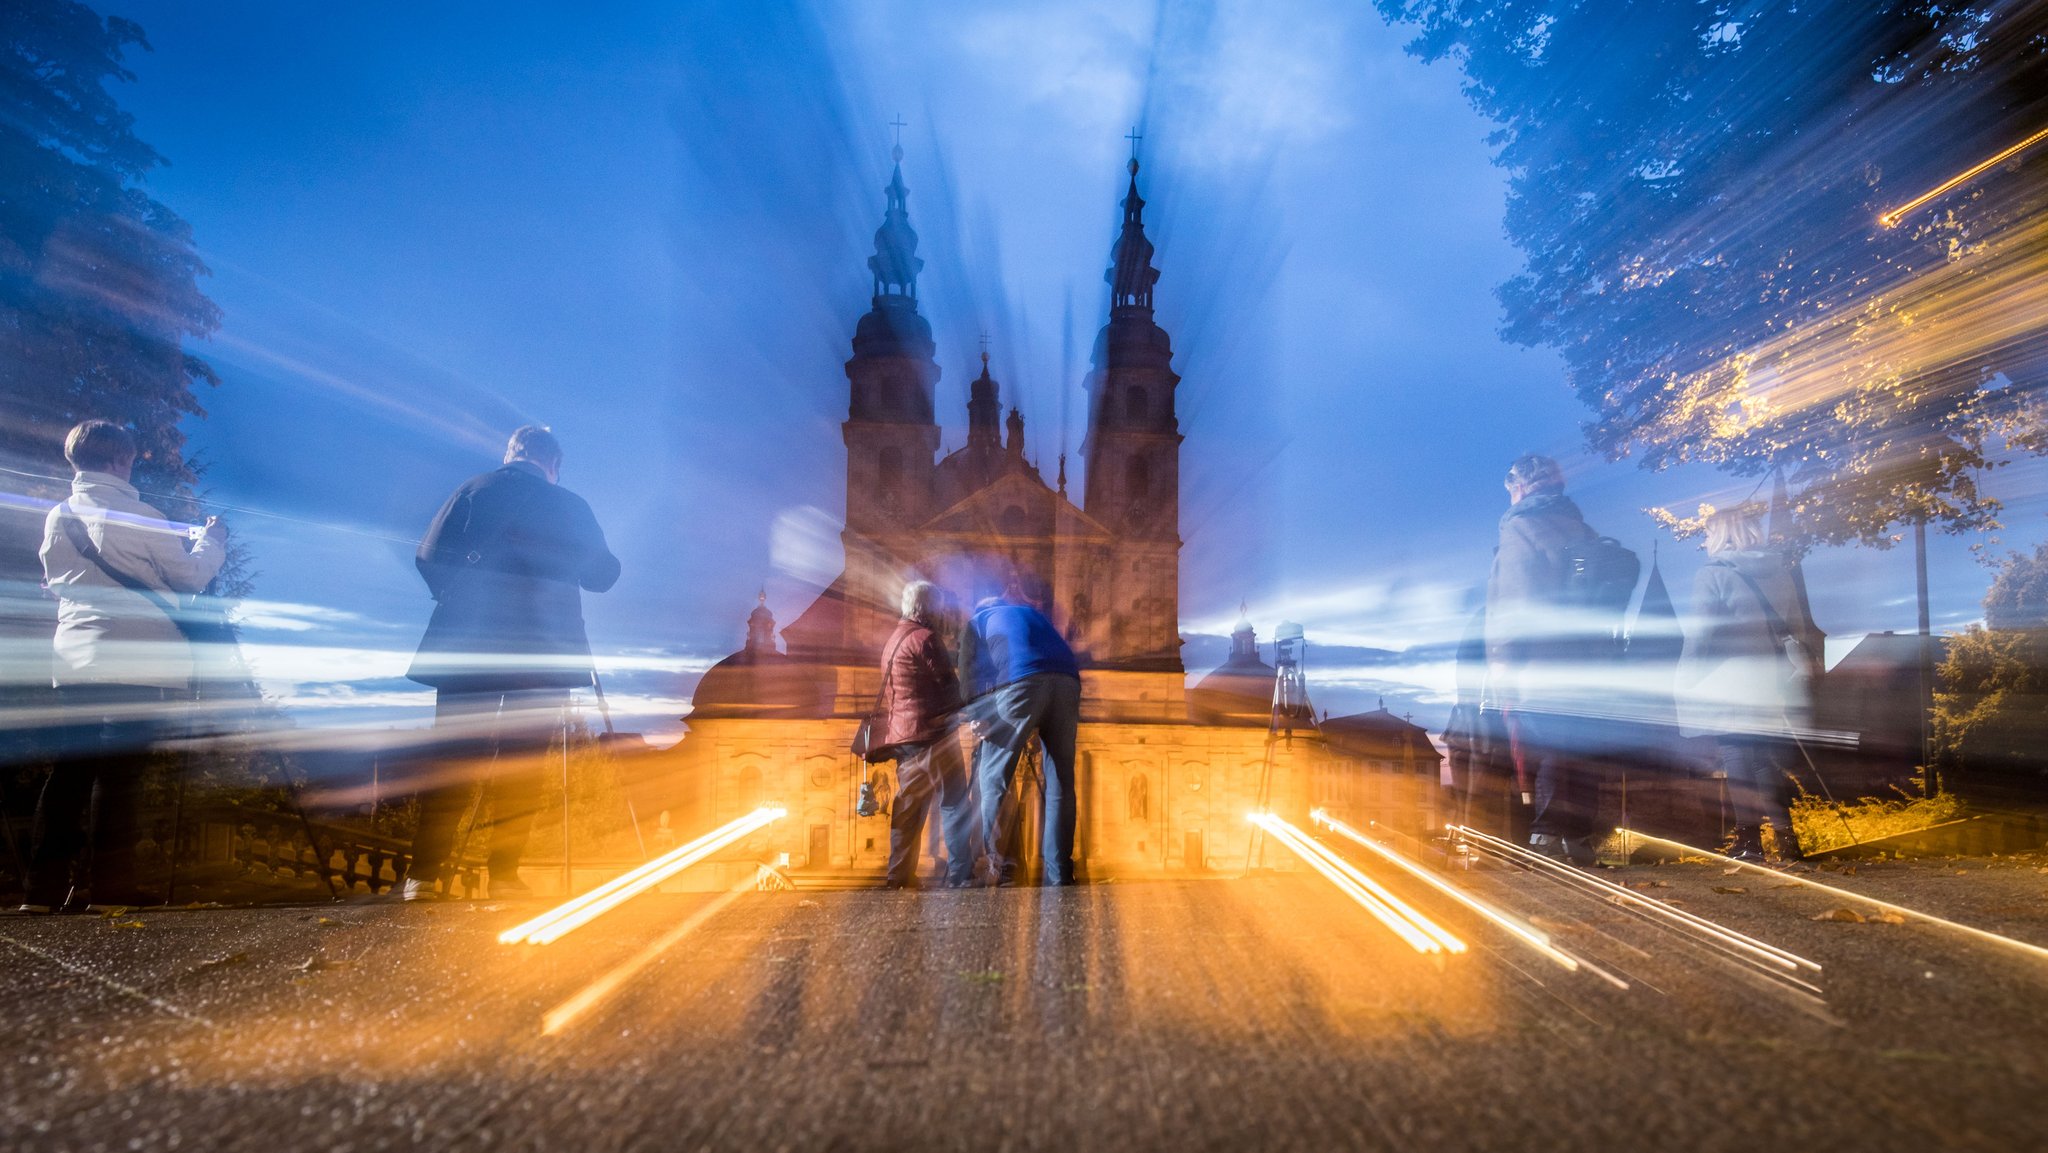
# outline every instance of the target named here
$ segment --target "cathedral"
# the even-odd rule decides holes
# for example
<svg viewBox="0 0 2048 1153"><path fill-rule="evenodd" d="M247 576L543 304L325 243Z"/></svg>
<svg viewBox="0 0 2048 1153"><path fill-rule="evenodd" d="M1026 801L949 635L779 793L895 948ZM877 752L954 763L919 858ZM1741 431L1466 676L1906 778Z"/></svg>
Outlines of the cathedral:
<svg viewBox="0 0 2048 1153"><path fill-rule="evenodd" d="M762 859L817 877L879 877L888 849L888 817L857 814L858 786L873 777L887 798L889 765L870 767L847 751L855 727L875 702L881 654L906 580L932 579L963 604L1020 587L1046 606L1083 665L1077 857L1082 877L1097 880L1167 872L1242 872L1256 853L1247 812L1268 808L1300 823L1318 805L1413 835L1437 826L1438 755L1423 730L1382 710L1348 718L1276 717L1271 707L1276 672L1262 661L1250 623L1239 624L1230 661L1190 688L1179 650L1180 433L1171 341L1154 317L1155 269L1134 157L1109 270L1110 312L1094 343L1087 393L1084 492L1070 495L1063 454L1053 484L1026 458L1022 414L1004 406L985 351L967 403L967 443L944 457L933 393L941 372L931 328L918 306L918 236L911 226L900 146L871 256L871 306L855 323L846 374L844 572L780 632L764 601L749 616L744 647L706 671L693 695L687 735L668 756L661 801L681 828L709 828L769 803L790 814L743 845L731 868ZM1029 860L1036 854L1038 797L1018 808L1018 847ZM1257 852L1264 867L1291 867L1283 848Z"/></svg>

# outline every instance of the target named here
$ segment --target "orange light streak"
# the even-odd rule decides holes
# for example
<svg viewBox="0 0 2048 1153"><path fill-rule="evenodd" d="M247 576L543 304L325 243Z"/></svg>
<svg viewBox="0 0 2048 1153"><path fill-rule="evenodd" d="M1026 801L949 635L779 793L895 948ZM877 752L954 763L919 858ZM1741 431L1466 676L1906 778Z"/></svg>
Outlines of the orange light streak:
<svg viewBox="0 0 2048 1153"><path fill-rule="evenodd" d="M1879 216L1877 221L1885 228L1896 227L1905 215L2038 143L2048 137L2048 129L2043 129L2014 145L1950 178L1927 192L1902 205Z"/></svg>
<svg viewBox="0 0 2048 1153"><path fill-rule="evenodd" d="M1746 861L1740 861L1715 852L1638 831L1630 831L1632 835L1646 841L1666 844L1690 853L1735 865L1782 880L1792 882L1840 897L1868 904L1881 909L1958 931L1988 942L2023 952L2039 959L2048 960L2048 948L2022 941L1873 897L1823 883L1801 875L1772 869Z"/></svg>
<svg viewBox="0 0 2048 1153"><path fill-rule="evenodd" d="M787 816L784 808L771 806L760 808L584 894L500 934L500 943L513 944L523 941L539 944L548 944L637 895L648 890L752 832Z"/></svg>
<svg viewBox="0 0 2048 1153"><path fill-rule="evenodd" d="M1385 846L1366 837L1362 833L1331 817L1323 810L1317 809L1310 812L1311 820L1371 851L1496 925L1568 971L1578 971L1581 965L1578 959L1554 946L1548 935L1513 916L1467 893ZM1628 983L1609 977L1626 989Z"/></svg>
<svg viewBox="0 0 2048 1153"><path fill-rule="evenodd" d="M1270 813L1250 813L1246 818L1289 848L1419 953L1466 952L1464 943L1343 860L1316 843L1291 823Z"/></svg>
<svg viewBox="0 0 2048 1153"><path fill-rule="evenodd" d="M1465 826L1446 826L1459 835L1563 877L1569 881L1629 904L1703 934L1768 963L1793 972L1803 968L1818 973L1822 967L1816 962L1667 904L1641 895L1630 889Z"/></svg>
<svg viewBox="0 0 2048 1153"><path fill-rule="evenodd" d="M593 981L543 1016L542 1035L554 1035L607 999L628 981L655 961L665 952L739 899L757 882L750 877L742 880L735 888L721 895L635 955Z"/></svg>

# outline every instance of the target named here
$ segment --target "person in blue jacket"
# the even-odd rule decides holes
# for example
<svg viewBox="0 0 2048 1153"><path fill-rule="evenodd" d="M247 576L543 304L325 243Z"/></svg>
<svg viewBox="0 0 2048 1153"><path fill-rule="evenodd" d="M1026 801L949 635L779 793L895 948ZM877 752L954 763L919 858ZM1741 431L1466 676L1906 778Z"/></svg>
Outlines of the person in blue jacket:
<svg viewBox="0 0 2048 1153"><path fill-rule="evenodd" d="M1035 737L1043 747L1045 767L1043 841L1044 879L1047 885L1076 884L1073 856L1076 824L1075 746L1079 715L1081 681L1076 657L1050 620L1014 589L1005 595L980 601L963 636L961 665L967 679L968 713L981 740L976 753L976 781L979 794L983 839L989 865L997 884L1014 884L1015 862L1000 855L999 815L1024 752Z"/></svg>

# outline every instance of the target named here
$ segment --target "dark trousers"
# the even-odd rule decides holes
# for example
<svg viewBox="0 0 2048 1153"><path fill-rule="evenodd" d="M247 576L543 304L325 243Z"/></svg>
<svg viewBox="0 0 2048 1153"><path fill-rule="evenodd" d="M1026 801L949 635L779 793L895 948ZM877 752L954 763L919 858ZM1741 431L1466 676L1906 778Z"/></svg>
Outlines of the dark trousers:
<svg viewBox="0 0 2048 1153"><path fill-rule="evenodd" d="M976 719L981 735L976 764L983 840L991 867L1001 876L1011 873L1015 863L1004 860L999 847L1005 843L999 827L1003 801L1012 786L1019 760L1033 738L1039 741L1045 754L1043 853L1046 883L1061 884L1075 879L1073 855L1077 807L1074 757L1079 715L1080 683L1077 678L1044 673L995 689L976 702Z"/></svg>
<svg viewBox="0 0 2048 1153"><path fill-rule="evenodd" d="M1576 719L1559 714L1516 709L1505 714L1518 779L1531 793L1530 835L1580 839L1596 833L1599 780L1598 769L1586 759L1583 735L1578 732Z"/></svg>
<svg viewBox="0 0 2048 1153"><path fill-rule="evenodd" d="M976 812L957 738L950 732L924 745L900 747L896 770L897 786L890 814L890 847L887 874L889 881L907 884L913 880L924 837L926 819L934 797L940 804L940 825L948 860L948 881L965 883L973 878Z"/></svg>
<svg viewBox="0 0 2048 1153"><path fill-rule="evenodd" d="M564 688L501 692L437 691L432 765L419 790L419 811L408 877L428 884L450 877L449 858L455 850L454 834L469 803L471 786L480 778L485 782L484 805L491 816L481 827L487 838L487 869L495 878L515 878L542 795L548 746L560 733L569 694Z"/></svg>
<svg viewBox="0 0 2048 1153"><path fill-rule="evenodd" d="M169 727L168 693L165 689L131 685L77 685L58 688L58 700L63 719L57 762L39 798L34 817L27 892L28 903L55 906L63 902L70 887L73 861L89 846L91 866L89 875L82 874L96 903L142 904L146 896L137 889L135 847L140 838L141 793L151 745Z"/></svg>
<svg viewBox="0 0 2048 1153"><path fill-rule="evenodd" d="M1716 742L1720 765L1726 777L1735 823L1738 827L1756 830L1767 820L1784 836L1791 835L1792 828L1789 804L1794 792L1794 783L1789 771L1792 750L1789 742L1780 738L1747 736L1721 736Z"/></svg>

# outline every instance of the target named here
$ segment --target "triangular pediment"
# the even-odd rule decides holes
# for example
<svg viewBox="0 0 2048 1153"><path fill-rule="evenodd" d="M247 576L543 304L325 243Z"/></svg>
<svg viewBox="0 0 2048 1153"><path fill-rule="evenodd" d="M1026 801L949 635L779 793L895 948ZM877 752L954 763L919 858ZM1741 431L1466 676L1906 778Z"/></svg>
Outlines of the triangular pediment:
<svg viewBox="0 0 2048 1153"><path fill-rule="evenodd" d="M1004 473L986 486L966 496L925 523L923 531L933 533L1009 536L1060 536L1108 540L1112 533L1047 485L1036 474L1020 469Z"/></svg>

